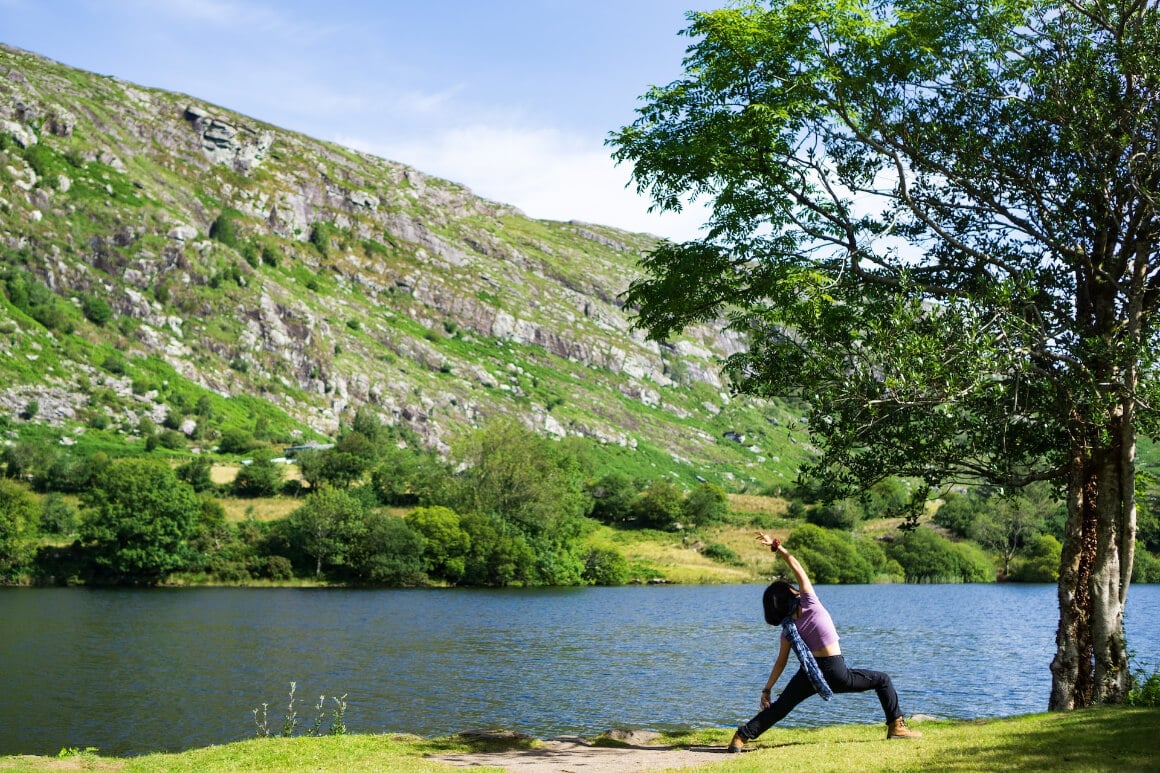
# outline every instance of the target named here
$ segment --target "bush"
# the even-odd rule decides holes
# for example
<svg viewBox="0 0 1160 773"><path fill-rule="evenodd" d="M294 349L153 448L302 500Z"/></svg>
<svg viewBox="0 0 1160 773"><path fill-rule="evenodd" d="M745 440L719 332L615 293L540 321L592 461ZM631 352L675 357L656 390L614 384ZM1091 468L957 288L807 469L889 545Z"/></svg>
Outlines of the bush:
<svg viewBox="0 0 1160 773"><path fill-rule="evenodd" d="M1131 678L1131 684L1126 701L1127 705L1134 707L1144 707L1153 708L1160 707L1160 672L1155 672L1147 676L1143 670L1138 670Z"/></svg>
<svg viewBox="0 0 1160 773"><path fill-rule="evenodd" d="M628 580L630 575L628 563L622 554L613 548L592 547L588 552L584 560L583 579L587 584L605 586L616 586L625 584Z"/></svg>
<svg viewBox="0 0 1160 773"><path fill-rule="evenodd" d="M242 466L235 478L232 485L234 496L255 498L260 497L272 497L278 492L282 477L282 469L277 464L273 463L271 454L267 450L253 454L250 464Z"/></svg>
<svg viewBox="0 0 1160 773"><path fill-rule="evenodd" d="M94 324L100 326L104 326L112 317L112 309L105 299L100 296L92 294L87 294L82 297L82 312L87 319Z"/></svg>
<svg viewBox="0 0 1160 773"><path fill-rule="evenodd" d="M1061 543L1052 535L1041 535L1035 539L1013 563L1009 579L1018 582L1041 583L1053 583L1058 582L1062 548Z"/></svg>
<svg viewBox="0 0 1160 773"><path fill-rule="evenodd" d="M227 246L237 248L239 241L239 231L238 222L242 216L239 211L227 208L223 210L219 216L211 225L209 232L209 237Z"/></svg>
<svg viewBox="0 0 1160 773"><path fill-rule="evenodd" d="M702 555L714 561L725 564L735 566L743 566L744 563L736 552L724 545L719 543L707 543L700 551Z"/></svg>
<svg viewBox="0 0 1160 773"><path fill-rule="evenodd" d="M59 535L69 535L75 533L79 524L78 510L59 494L51 493L43 497L41 502L40 525L41 531L46 534Z"/></svg>
<svg viewBox="0 0 1160 773"><path fill-rule="evenodd" d="M218 446L219 453L226 454L244 454L248 453L259 445L250 432L246 430L234 427L223 430Z"/></svg>
<svg viewBox="0 0 1160 773"><path fill-rule="evenodd" d="M1160 560L1147 551L1141 543L1137 541L1133 566L1132 583L1160 583Z"/></svg>
<svg viewBox="0 0 1160 773"><path fill-rule="evenodd" d="M806 512L806 519L808 523L827 529L839 529L845 531L853 531L864 515L862 506L855 500L846 499L826 504Z"/></svg>
<svg viewBox="0 0 1160 773"><path fill-rule="evenodd" d="M681 505L682 516L685 521L696 526L702 526L724 520L729 511L728 498L724 489L715 484L703 483L691 491L685 498Z"/></svg>
<svg viewBox="0 0 1160 773"><path fill-rule="evenodd" d="M887 549L887 554L902 566L907 582L955 582L961 580L959 555L950 541L928 528L919 527L906 533Z"/></svg>
<svg viewBox="0 0 1160 773"><path fill-rule="evenodd" d="M471 546L471 538L462 528L459 515L447 507L419 507L406 516L405 520L408 526L423 537L425 541L423 552L423 570L454 583L462 579L466 570L466 558Z"/></svg>
<svg viewBox="0 0 1160 773"><path fill-rule="evenodd" d="M805 524L794 530L786 541L786 547L791 550L803 565L813 582L821 584L847 583L852 584L867 583L875 579L876 569L857 551L854 538L847 533L827 530L812 524Z"/></svg>

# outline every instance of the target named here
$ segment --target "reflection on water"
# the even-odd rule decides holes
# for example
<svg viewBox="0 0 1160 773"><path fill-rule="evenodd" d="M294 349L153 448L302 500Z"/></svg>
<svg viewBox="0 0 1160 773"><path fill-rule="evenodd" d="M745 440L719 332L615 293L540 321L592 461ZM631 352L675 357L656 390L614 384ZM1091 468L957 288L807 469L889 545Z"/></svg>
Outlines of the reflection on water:
<svg viewBox="0 0 1160 773"><path fill-rule="evenodd" d="M46 589L0 591L0 691L0 754L54 754L63 747L95 746L107 755L179 750L253 736L253 709L269 702L272 723L278 727L292 681L297 682L298 712L309 724L319 695L348 695L347 724L351 732L407 732L431 736L484 727L504 727L536 735L593 734L615 727L675 728L735 725L751 717L777 649L777 630L761 622L761 585L513 590L370 591L273 589L104 590ZM1055 586L821 586L819 594L835 618L848 664L891 672L905 712L966 719L1046 710L1057 613ZM1160 586L1132 586L1127 613L1129 645L1150 669L1160 668ZM785 724L881 722L877 699L870 693L804 703Z"/></svg>

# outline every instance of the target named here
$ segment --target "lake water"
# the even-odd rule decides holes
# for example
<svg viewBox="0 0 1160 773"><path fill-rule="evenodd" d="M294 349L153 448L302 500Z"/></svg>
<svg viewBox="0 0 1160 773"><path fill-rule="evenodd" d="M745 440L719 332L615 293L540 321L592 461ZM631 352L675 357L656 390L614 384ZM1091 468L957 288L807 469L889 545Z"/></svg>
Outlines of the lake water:
<svg viewBox="0 0 1160 773"><path fill-rule="evenodd" d="M567 734L593 735L615 727L662 729L735 726L752 715L777 650L777 630L761 621L761 585L511 590L376 590L210 589L155 590L3 589L0 598L0 754L55 754L64 747L95 747L107 755L179 750L249 738L256 734L252 710L268 702L272 726L279 729L292 680L297 683L298 711L306 725L313 722L318 695L347 695L346 723L351 732L409 732L429 737L498 726L543 737ZM819 587L819 595L834 616L848 664L891 672L905 712L952 718L996 717L1047 710L1057 613L1054 585L881 585ZM1126 616L1129 646L1149 672L1160 669L1160 586L1132 586ZM882 722L876 698L870 693L807 701L786 719L788 725Z"/></svg>

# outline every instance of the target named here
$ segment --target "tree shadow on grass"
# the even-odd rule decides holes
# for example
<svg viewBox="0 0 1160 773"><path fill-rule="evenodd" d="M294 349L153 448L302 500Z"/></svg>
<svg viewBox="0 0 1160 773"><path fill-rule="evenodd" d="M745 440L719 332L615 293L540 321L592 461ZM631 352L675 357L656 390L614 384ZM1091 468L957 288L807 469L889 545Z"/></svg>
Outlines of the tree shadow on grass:
<svg viewBox="0 0 1160 773"><path fill-rule="evenodd" d="M1022 719L1020 731L1001 735L982 734L977 743L968 739L954 745L960 754L953 759L939 759L939 769L947 771L971 771L986 770L1027 771L1112 770L1122 773L1129 771L1155 771L1160 769L1160 709L1143 709L1104 708L1038 715Z"/></svg>

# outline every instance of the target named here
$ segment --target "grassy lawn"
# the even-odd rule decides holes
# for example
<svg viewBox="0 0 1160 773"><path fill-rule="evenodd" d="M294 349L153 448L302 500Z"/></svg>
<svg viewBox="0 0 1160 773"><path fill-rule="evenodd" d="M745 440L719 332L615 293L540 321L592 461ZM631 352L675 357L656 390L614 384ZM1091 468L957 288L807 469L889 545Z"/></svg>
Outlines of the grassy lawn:
<svg viewBox="0 0 1160 773"><path fill-rule="evenodd" d="M1155 741L1160 730L1160 709L1104 708L1067 713L1030 715L999 720L911 723L926 736L914 741L885 741L883 725L772 729L743 754L717 757L711 764L685 769L711 773L761 773L775 769L809 773L813 771L1076 771L1154 771L1160 768L1160 755ZM348 772L389 770L398 773L452 772L458 768L428 759L424 755L447 752L495 750L495 741L482 748L457 738L429 740L402 735L358 735L321 738L257 739L174 754L155 754L127 759L105 758L87 751L62 758L34 757L0 757L0 770L29 771L68 770L118 771L124 773L209 773L241 771L283 771ZM725 745L732 730L712 730L669 736L660 742L678 746ZM480 772L498 769L477 767Z"/></svg>

